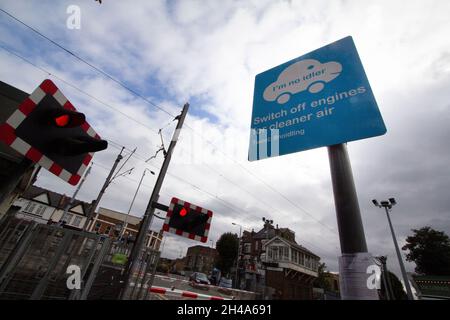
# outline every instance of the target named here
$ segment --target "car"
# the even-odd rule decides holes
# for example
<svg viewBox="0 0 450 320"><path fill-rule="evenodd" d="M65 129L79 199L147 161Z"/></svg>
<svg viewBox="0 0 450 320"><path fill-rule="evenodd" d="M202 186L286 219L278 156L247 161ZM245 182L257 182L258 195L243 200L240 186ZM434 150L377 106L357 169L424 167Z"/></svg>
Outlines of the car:
<svg viewBox="0 0 450 320"><path fill-rule="evenodd" d="M232 279L228 279L228 278L223 277L220 279L219 286L219 287L226 288L232 288Z"/></svg>
<svg viewBox="0 0 450 320"><path fill-rule="evenodd" d="M218 290L219 292L227 295L231 295L232 293L231 288L232 290L232 279L227 279L229 278L222 277L220 280L219 284L219 288Z"/></svg>
<svg viewBox="0 0 450 320"><path fill-rule="evenodd" d="M215 268L214 268L211 273L209 277L207 278L209 279L211 284L217 286L221 277L221 271L219 269Z"/></svg>
<svg viewBox="0 0 450 320"><path fill-rule="evenodd" d="M290 65L280 73L277 80L266 87L263 93L263 98L267 101L277 101L278 104L283 104L289 101L292 95L306 90L312 93L317 93L323 90L326 84L339 76L342 71L342 65L335 61L333 61L322 63L314 59L306 59L294 63Z"/></svg>
<svg viewBox="0 0 450 320"><path fill-rule="evenodd" d="M197 284L201 284L210 285L210 282L207 277L204 273L196 272L195 272L190 275L189 280Z"/></svg>

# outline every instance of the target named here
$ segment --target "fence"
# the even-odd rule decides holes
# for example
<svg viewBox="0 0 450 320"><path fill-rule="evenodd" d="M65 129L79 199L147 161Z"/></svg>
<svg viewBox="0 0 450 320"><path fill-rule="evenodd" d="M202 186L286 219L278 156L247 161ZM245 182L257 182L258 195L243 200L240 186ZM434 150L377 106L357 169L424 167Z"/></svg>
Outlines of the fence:
<svg viewBox="0 0 450 320"><path fill-rule="evenodd" d="M0 299L86 299L102 262L110 247L110 238L81 231L62 228L55 226L40 224L11 217L6 217L0 225ZM67 283L69 274L67 273L68 267L73 265L79 268L80 289L69 289Z"/></svg>

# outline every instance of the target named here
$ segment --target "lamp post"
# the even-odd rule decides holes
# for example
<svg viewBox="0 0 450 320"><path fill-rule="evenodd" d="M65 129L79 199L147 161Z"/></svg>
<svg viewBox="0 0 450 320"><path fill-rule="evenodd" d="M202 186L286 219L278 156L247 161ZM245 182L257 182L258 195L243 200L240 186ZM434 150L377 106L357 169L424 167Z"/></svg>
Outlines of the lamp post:
<svg viewBox="0 0 450 320"><path fill-rule="evenodd" d="M120 244L122 237L126 230L126 226L130 212L134 203L135 199L137 195L141 185L144 177L147 170L153 175L155 174L154 172L146 168L145 168L143 172L142 176L139 182L138 186L134 195L131 203L127 213L124 220L122 227L120 231L118 240Z"/></svg>
<svg viewBox="0 0 450 320"><path fill-rule="evenodd" d="M238 245L237 254L236 263L236 267L235 278L236 282L235 285L237 289L238 287L238 270L239 256L240 246L242 230L242 226L239 224L233 222L232 225L239 226L239 230L240 230L239 234Z"/></svg>
<svg viewBox="0 0 450 320"><path fill-rule="evenodd" d="M408 297L409 300L414 300L413 296L409 281L407 276L405 268L398 245L393 228L390 217L389 212L396 203L396 202L395 198L390 198L389 201L381 201L380 203L375 199L372 200L373 204L378 207L380 208L384 207L387 217L393 240L396 251L400 266Z"/></svg>

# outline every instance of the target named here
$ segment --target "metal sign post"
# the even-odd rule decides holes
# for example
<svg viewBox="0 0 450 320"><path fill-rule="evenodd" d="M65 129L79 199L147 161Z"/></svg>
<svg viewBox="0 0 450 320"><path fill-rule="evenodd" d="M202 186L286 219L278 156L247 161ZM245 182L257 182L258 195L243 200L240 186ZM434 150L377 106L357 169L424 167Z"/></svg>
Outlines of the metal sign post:
<svg viewBox="0 0 450 320"><path fill-rule="evenodd" d="M357 196L354 184L350 161L348 155L346 144L339 144L328 147L328 151L332 181L335 204L340 240L341 252L346 253L367 252L367 248Z"/></svg>
<svg viewBox="0 0 450 320"><path fill-rule="evenodd" d="M332 181L340 243L342 255L340 261L341 295L342 299L365 299L378 300L378 295L377 290L367 287L367 267L374 262L368 251L360 211L349 158L346 145L344 144L333 145L328 147L328 151Z"/></svg>

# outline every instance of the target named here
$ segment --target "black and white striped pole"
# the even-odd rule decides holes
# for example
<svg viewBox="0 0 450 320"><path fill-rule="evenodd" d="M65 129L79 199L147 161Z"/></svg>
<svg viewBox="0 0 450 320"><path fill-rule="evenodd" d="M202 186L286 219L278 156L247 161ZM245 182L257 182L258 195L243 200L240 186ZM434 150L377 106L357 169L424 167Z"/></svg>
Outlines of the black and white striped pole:
<svg viewBox="0 0 450 320"><path fill-rule="evenodd" d="M133 271L139 264L140 253L142 252L145 243L147 232L152 222L155 209L155 205L158 201L159 195L170 161L186 116L190 105L187 102L183 107L181 114L175 118L178 122L175 130L173 134L171 142L165 155L164 161L161 168L156 182L142 220L139 229L135 242L133 246L125 269L123 286L120 295L120 299L127 299L126 294L127 288L131 285L133 277Z"/></svg>

